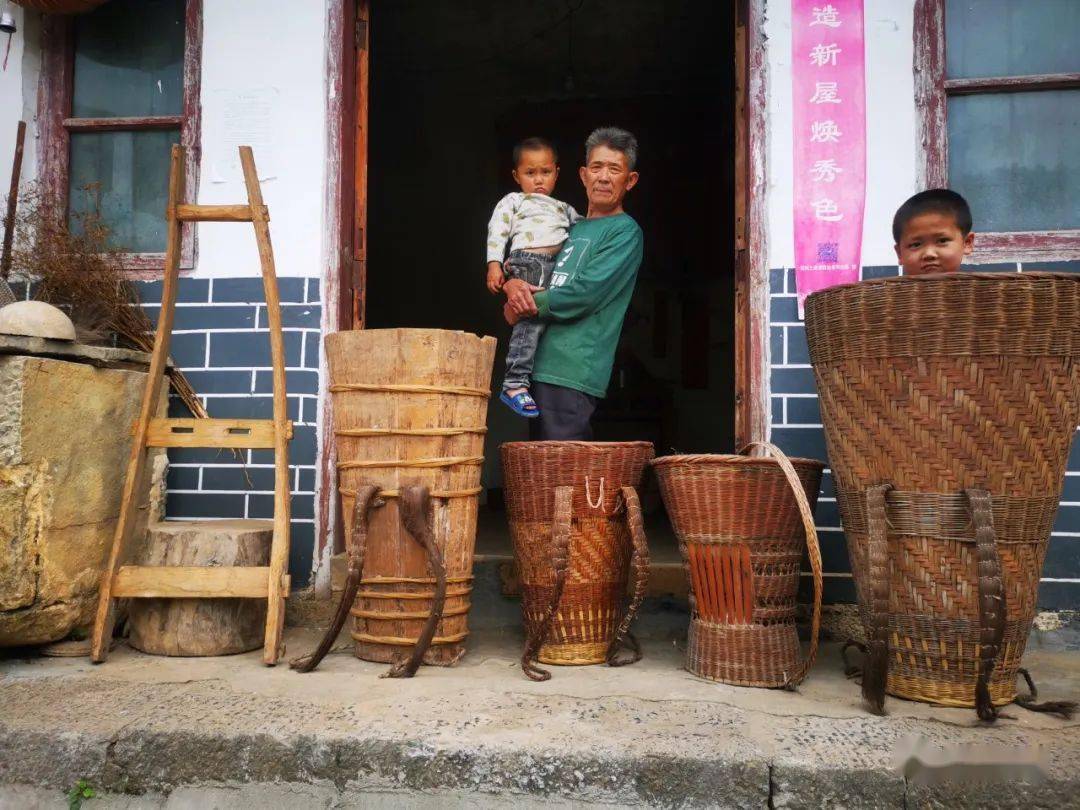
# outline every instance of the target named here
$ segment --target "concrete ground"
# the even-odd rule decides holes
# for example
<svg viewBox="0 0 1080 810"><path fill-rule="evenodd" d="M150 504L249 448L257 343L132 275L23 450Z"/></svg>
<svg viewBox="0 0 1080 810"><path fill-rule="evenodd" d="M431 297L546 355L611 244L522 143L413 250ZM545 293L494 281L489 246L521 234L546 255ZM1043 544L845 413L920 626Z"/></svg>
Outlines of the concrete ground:
<svg viewBox="0 0 1080 810"><path fill-rule="evenodd" d="M82 778L99 793L83 808L446 807L587 807L599 804L628 806L801 807L1076 807L1080 793L1080 723L1010 707L994 726L979 725L973 711L937 708L889 698L889 717L872 717L861 707L857 685L843 677L837 644L824 644L816 667L798 692L738 688L699 680L683 670L679 644L657 636L646 640L644 661L630 667L556 668L546 684L528 681L517 666L521 637L515 630L486 629L471 637L469 655L454 669L423 668L414 680L379 679L386 667L356 660L348 652L332 653L312 675L261 666L258 653L221 658L181 659L148 656L120 646L102 666L83 659L0 658L0 808L66 807L64 792ZM1011 774L995 784L919 786L920 773L907 780L895 769L895 754L915 738L935 747L983 742L983 756L1014 764L1036 752L1045 761L1041 784ZM1080 696L1080 653L1031 649L1025 660L1046 699ZM290 657L312 648L318 632L293 628L287 637Z"/></svg>

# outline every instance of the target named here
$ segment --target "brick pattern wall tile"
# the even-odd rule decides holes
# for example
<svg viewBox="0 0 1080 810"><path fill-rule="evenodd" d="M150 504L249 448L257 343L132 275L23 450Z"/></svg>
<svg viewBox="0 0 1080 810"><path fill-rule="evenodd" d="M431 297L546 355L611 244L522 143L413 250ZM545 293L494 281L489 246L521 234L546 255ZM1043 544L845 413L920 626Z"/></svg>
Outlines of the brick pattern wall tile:
<svg viewBox="0 0 1080 810"><path fill-rule="evenodd" d="M794 269L777 268L770 271L770 407L772 440L790 454L826 460L824 431L806 343L805 330L797 318ZM1039 607L1050 610L1080 610L1080 431L1080 427L1068 460L1068 470L1044 568L1038 598ZM854 602L855 593L831 475L826 471L815 517L818 526L825 574L825 599L829 602ZM1080 261L1062 262L1006 263L965 267L966 272L1026 272L1035 271L1080 273ZM866 279L898 276L898 266L863 267L862 277ZM803 589L808 598L810 593L808 574L804 574Z"/></svg>
<svg viewBox="0 0 1080 810"><path fill-rule="evenodd" d="M224 418L270 418L273 412L268 323L261 278L207 279L182 278L178 290L175 329L170 353L176 363L183 369L212 416ZM321 306L318 279L279 278L286 354L286 384L289 418L295 422L294 438L290 446L291 524L290 572L296 587L304 587L311 574L314 543L314 496L316 464ZM240 459L229 450L175 449L171 450L166 513L170 518L269 518L272 514L274 482L273 454L269 451L240 451ZM152 320L160 313L161 282L143 282L138 285L139 296ZM188 416L181 402L170 399L170 414Z"/></svg>

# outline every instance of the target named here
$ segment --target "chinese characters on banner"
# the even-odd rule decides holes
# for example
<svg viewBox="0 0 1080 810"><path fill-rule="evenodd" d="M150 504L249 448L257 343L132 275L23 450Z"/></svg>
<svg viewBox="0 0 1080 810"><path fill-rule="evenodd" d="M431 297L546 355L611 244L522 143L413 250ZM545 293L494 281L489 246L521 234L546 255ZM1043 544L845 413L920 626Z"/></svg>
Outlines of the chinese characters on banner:
<svg viewBox="0 0 1080 810"><path fill-rule="evenodd" d="M819 289L859 280L865 192L865 161L866 157L863 0L792 0L794 140L794 226L796 282L799 315L802 319L805 296Z"/></svg>

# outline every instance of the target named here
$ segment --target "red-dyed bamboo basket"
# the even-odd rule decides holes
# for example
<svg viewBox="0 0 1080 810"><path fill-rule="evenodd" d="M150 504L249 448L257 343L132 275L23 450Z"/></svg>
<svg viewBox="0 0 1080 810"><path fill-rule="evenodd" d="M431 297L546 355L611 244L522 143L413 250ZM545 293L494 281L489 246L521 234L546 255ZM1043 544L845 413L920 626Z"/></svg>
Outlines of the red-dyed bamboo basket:
<svg viewBox="0 0 1080 810"><path fill-rule="evenodd" d="M771 443L751 443L742 452L762 446L773 458L744 455L682 455L653 460L667 512L677 535L690 584L691 621L687 649L687 670L701 677L741 686L780 687L797 684L806 676L816 657L821 601L821 560L813 516L824 465L820 461L787 457ZM801 661L796 616L801 561L804 550L808 553L815 581L810 651Z"/></svg>

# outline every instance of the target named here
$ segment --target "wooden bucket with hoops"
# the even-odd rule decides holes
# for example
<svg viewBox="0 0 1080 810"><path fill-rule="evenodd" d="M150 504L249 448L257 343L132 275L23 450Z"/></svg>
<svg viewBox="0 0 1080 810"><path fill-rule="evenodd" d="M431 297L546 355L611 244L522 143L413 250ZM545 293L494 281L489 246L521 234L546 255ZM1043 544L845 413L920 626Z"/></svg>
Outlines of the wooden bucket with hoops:
<svg viewBox="0 0 1080 810"><path fill-rule="evenodd" d="M946 706L975 707L981 719L993 720L998 706L1017 701L1046 712L1055 703L1034 707L1015 690L1020 663L1035 614L1040 575L1063 486L1068 455L1080 418L1080 275L962 273L879 280L835 287L807 297L806 326L836 492L869 645L863 671L863 694L874 711L883 712L885 693Z"/></svg>
<svg viewBox="0 0 1080 810"><path fill-rule="evenodd" d="M465 654L485 426L496 339L454 331L405 328L338 332L325 337L333 408L336 460L346 537L350 539L350 569L359 569L358 589L350 610L357 657L365 660L398 663L410 655L419 663L448 666Z"/></svg>
<svg viewBox="0 0 1080 810"><path fill-rule="evenodd" d="M551 674L535 666L534 660L555 665L624 664L638 660L642 655L629 629L644 596L648 578L649 558L637 493L645 469L654 452L651 442L608 443L565 441L507 443L501 447L509 522L523 594L523 614L527 639L521 665L526 675L535 680L547 680ZM615 658L620 646L627 642L633 651L629 661ZM631 569L635 578L630 604L624 605Z"/></svg>

